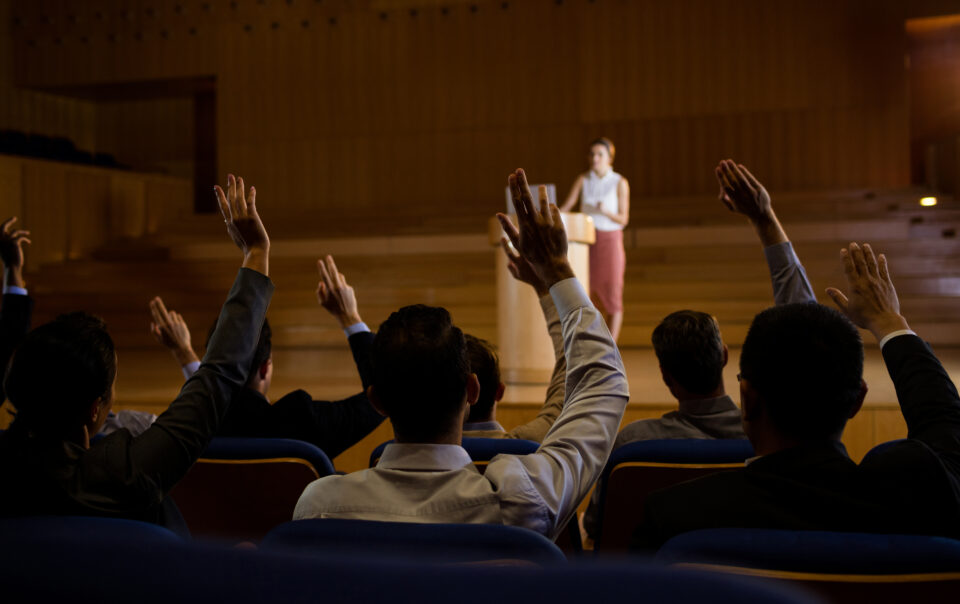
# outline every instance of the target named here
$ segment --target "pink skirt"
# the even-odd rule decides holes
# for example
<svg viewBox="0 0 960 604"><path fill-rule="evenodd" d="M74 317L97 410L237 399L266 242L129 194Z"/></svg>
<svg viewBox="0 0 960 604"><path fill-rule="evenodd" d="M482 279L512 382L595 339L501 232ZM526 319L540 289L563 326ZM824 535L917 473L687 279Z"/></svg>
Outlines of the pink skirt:
<svg viewBox="0 0 960 604"><path fill-rule="evenodd" d="M598 231L596 233L596 243L591 246L589 255L590 281L590 293L598 307L603 313L610 314L623 311L623 294L625 267L626 262L622 230L606 231Z"/></svg>

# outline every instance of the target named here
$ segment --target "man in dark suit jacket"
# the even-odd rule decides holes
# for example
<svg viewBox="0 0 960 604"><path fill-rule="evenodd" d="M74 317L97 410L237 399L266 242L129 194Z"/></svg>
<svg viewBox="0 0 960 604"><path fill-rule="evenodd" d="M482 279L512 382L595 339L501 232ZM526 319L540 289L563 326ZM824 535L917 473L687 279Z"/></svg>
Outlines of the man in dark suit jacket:
<svg viewBox="0 0 960 604"><path fill-rule="evenodd" d="M634 535L634 546L641 551L655 549L675 535L696 529L726 527L769 528L924 534L960 537L960 399L952 381L928 345L915 335L900 312L899 303L883 254L876 258L869 245L852 244L841 252L849 289L849 297L836 289L827 290L842 312L811 304L781 306L764 311L754 319L742 348L740 386L744 428L758 455L742 469L705 477L657 492L646 501L642 523ZM870 331L879 342L908 427L908 439L893 442L869 455L858 465L849 458L840 440L846 421L860 409L867 389L862 379L863 353L859 334L850 322Z"/></svg>
<svg viewBox="0 0 960 604"><path fill-rule="evenodd" d="M354 290L338 270L332 256L318 261L320 277L317 293L319 303L338 320L346 335L361 379L363 391L340 401L314 400L308 392L299 388L272 402L267 398L273 375L272 346L272 332L266 319L253 358L246 388L238 392L216 436L237 437L289 438L314 443L332 459L365 437L386 419L369 404L365 391L372 383L372 370L370 354L374 336L360 316ZM190 331L181 315L173 311L168 311L160 298L155 298L150 305L153 318L152 331L159 342L171 351L188 379L199 364L191 343ZM130 428L130 419L152 415L133 411L134 416L120 419L106 429ZM138 422L149 426L149 420L142 420Z"/></svg>
<svg viewBox="0 0 960 604"><path fill-rule="evenodd" d="M98 432L110 409L114 395L116 357L112 341L100 320L80 312L63 316L30 332L14 353L5 381L7 393L18 413L12 427L0 435L0 517L31 515L89 515L121 517L157 522L162 521L162 504L166 495L207 446L225 414L236 391L246 382L250 361L273 290L268 274L269 239L256 210L253 191L244 196L243 181L229 176L227 194L217 187L218 200L230 235L243 252L244 261L221 312L218 325L200 368L182 389L178 397L147 431L136 438L124 429L91 444L90 437Z"/></svg>

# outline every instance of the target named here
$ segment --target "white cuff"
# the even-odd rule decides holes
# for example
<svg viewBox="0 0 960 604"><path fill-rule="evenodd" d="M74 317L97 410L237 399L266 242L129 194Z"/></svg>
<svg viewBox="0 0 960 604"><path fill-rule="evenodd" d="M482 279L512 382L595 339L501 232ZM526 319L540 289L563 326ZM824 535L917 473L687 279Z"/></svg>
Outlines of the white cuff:
<svg viewBox="0 0 960 604"><path fill-rule="evenodd" d="M28 295L28 291L24 288L16 286L10 285L3 287L3 294L21 295L25 296Z"/></svg>
<svg viewBox="0 0 960 604"><path fill-rule="evenodd" d="M917 335L913 330L905 329L903 330L898 330L890 333L885 336L880 340L879 345L881 351L886 344L886 343L896 337L904 335Z"/></svg>
<svg viewBox="0 0 960 604"><path fill-rule="evenodd" d="M186 364L181 367L185 379L189 379L199 368L201 364L199 361L194 361Z"/></svg>
<svg viewBox="0 0 960 604"><path fill-rule="evenodd" d="M559 317L563 318L570 312L579 308L589 307L593 306L582 285L577 278L573 277L556 282L550 289L550 293L553 298Z"/></svg>
<svg viewBox="0 0 960 604"><path fill-rule="evenodd" d="M369 332L371 331L367 325L363 322L359 322L348 326L343 330L345 334L348 338L358 333Z"/></svg>

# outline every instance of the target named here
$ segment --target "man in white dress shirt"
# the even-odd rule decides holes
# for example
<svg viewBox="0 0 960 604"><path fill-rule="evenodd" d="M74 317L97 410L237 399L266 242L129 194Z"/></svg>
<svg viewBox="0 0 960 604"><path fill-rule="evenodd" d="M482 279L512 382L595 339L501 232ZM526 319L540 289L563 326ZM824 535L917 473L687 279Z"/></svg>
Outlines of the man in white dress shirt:
<svg viewBox="0 0 960 604"><path fill-rule="evenodd" d="M396 443L388 445L376 467L346 475L324 477L308 485L295 508L294 519L325 517L432 523L455 522L504 524L529 528L552 539L560 532L600 473L609 454L629 396L622 360L600 313L594 308L567 261L567 240L556 205L541 203L542 210L536 212L524 172L519 170L508 178L517 213L519 231L503 214L497 216L521 257L546 282L561 319L566 360L566 399L561 415L546 435L537 453L524 456L499 455L479 474L461 444L463 421L480 392L476 376L470 373L463 335L444 309L417 306L400 309L381 326L373 346L374 383L368 390L369 401L393 421Z"/></svg>

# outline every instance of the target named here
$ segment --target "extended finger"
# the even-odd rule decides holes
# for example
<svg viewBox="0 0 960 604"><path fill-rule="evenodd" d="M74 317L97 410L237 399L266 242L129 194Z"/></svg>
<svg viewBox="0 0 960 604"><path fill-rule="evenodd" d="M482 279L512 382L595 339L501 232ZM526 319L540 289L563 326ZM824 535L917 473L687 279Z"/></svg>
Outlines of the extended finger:
<svg viewBox="0 0 960 604"><path fill-rule="evenodd" d="M559 225L563 227L562 217L559 209L556 204L549 204L549 214L551 218L551 224L554 226Z"/></svg>
<svg viewBox="0 0 960 604"><path fill-rule="evenodd" d="M732 170L735 175L739 186L744 189L750 192L752 195L756 193L751 183L739 166L731 160L730 165Z"/></svg>
<svg viewBox="0 0 960 604"><path fill-rule="evenodd" d="M256 190L254 186L251 186L249 190L249 196L247 200L247 204L248 210L255 211L255 204Z"/></svg>
<svg viewBox="0 0 960 604"><path fill-rule="evenodd" d="M0 229L5 233L12 227L13 223L17 221L17 216L12 216L6 220L0 225Z"/></svg>
<svg viewBox="0 0 960 604"><path fill-rule="evenodd" d="M231 213L229 204L224 190L218 185L214 185L214 190L218 205L224 220L229 222L231 219Z"/></svg>
<svg viewBox="0 0 960 604"><path fill-rule="evenodd" d="M841 311L846 312L848 308L849 301L846 295L838 289L830 287L832 288L827 288L826 292L830 298L831 298Z"/></svg>
<svg viewBox="0 0 960 604"><path fill-rule="evenodd" d="M336 265L333 256L328 254L325 258L327 271L334 285L339 285L339 277L340 273Z"/></svg>
<svg viewBox="0 0 960 604"><path fill-rule="evenodd" d="M889 283L892 281L890 275L886 256L884 254L880 254L878 260L879 276L884 280Z"/></svg>
<svg viewBox="0 0 960 604"><path fill-rule="evenodd" d="M851 282L857 278L858 274L851 255L848 249L846 248L841 250L841 262L848 282Z"/></svg>
<svg viewBox="0 0 960 604"><path fill-rule="evenodd" d="M509 218L504 214L498 212L497 217L503 230L517 251L520 251L520 234L518 229Z"/></svg>
<svg viewBox="0 0 960 604"><path fill-rule="evenodd" d="M523 214L527 208L523 204L521 197L521 193L519 185L519 180L515 171L508 176L508 185L515 213L519 216Z"/></svg>
<svg viewBox="0 0 960 604"><path fill-rule="evenodd" d="M759 190L763 188L762 184L752 174L743 164L739 164L739 168L753 188Z"/></svg>
<svg viewBox="0 0 960 604"><path fill-rule="evenodd" d="M863 244L863 252L865 260L865 266L870 276L879 277L879 272L876 258L871 246L868 244Z"/></svg>
<svg viewBox="0 0 960 604"><path fill-rule="evenodd" d="M14 239L25 237L30 235L30 230L17 230L10 233L10 237Z"/></svg>
<svg viewBox="0 0 960 604"><path fill-rule="evenodd" d="M505 237L500 240L501 247L504 251L507 257L509 262L514 263L519 262L522 258L511 250L511 245Z"/></svg>
<svg viewBox="0 0 960 604"><path fill-rule="evenodd" d="M227 181L227 200L231 208L231 216L235 216L236 214L233 208L235 203L236 193L236 180L233 174L228 174Z"/></svg>
<svg viewBox="0 0 960 604"><path fill-rule="evenodd" d="M553 218L551 210L548 206L550 205L548 199L547 189L545 185L538 185L538 200L540 207L540 213L543 220L548 224L553 224Z"/></svg>
<svg viewBox="0 0 960 604"><path fill-rule="evenodd" d="M848 249L857 274L862 276L867 273L866 262L863 251L857 243L853 242L852 241Z"/></svg>
<svg viewBox="0 0 960 604"><path fill-rule="evenodd" d="M527 178L523 169L517 169L517 185L520 191L520 196L525 208L525 217L529 219L534 219L535 213L535 209L532 195Z"/></svg>
<svg viewBox="0 0 960 604"><path fill-rule="evenodd" d="M322 303L326 300L328 295L328 291L324 283L322 281L318 283L317 294L318 298Z"/></svg>
<svg viewBox="0 0 960 604"><path fill-rule="evenodd" d="M235 217L244 218L248 216L248 213L246 199L245 184L242 177L237 177L237 193L234 205L235 209L234 214Z"/></svg>
<svg viewBox="0 0 960 604"><path fill-rule="evenodd" d="M325 284L329 290L332 286L331 278L330 277L324 259L317 260L318 271L321 279L321 283Z"/></svg>
<svg viewBox="0 0 960 604"><path fill-rule="evenodd" d="M514 205L519 223L521 224L532 219L533 211L532 196L529 195L529 188L525 180L525 176L519 168L514 175L513 185Z"/></svg>

